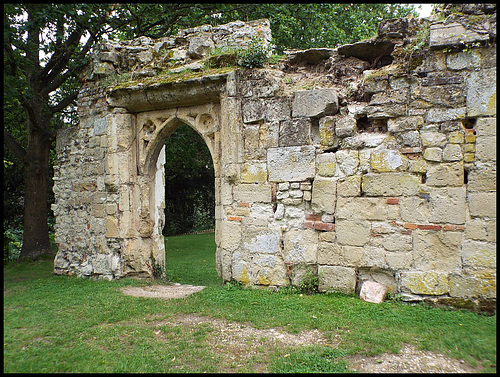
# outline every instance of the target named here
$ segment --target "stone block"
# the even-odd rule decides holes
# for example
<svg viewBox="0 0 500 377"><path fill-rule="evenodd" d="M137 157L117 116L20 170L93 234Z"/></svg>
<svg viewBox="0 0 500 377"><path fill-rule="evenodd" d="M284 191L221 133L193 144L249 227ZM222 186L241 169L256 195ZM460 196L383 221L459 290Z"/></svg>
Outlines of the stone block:
<svg viewBox="0 0 500 377"><path fill-rule="evenodd" d="M280 238L281 236L278 231L262 227L255 227L251 226L245 228L245 232L242 235L241 248L243 252L250 254L277 254L280 250Z"/></svg>
<svg viewBox="0 0 500 377"><path fill-rule="evenodd" d="M494 69L484 70L471 72L467 79L467 113L469 117L489 116L496 115L496 68Z"/></svg>
<svg viewBox="0 0 500 377"><path fill-rule="evenodd" d="M371 231L371 227L369 222L365 221L357 220L353 221L347 220L340 220L336 222L336 235L338 243L342 245L362 246L369 242Z"/></svg>
<svg viewBox="0 0 500 377"><path fill-rule="evenodd" d="M319 129L320 145L328 147L337 147L339 142L338 138L335 133L335 116L326 116L319 119Z"/></svg>
<svg viewBox="0 0 500 377"><path fill-rule="evenodd" d="M496 272L489 270L483 270L481 271L462 271L464 272L450 274L449 280L450 282L450 296L461 298L496 298Z"/></svg>
<svg viewBox="0 0 500 377"><path fill-rule="evenodd" d="M347 197L360 196L361 192L361 175L355 175L342 178L337 181L337 196L343 196Z"/></svg>
<svg viewBox="0 0 500 377"><path fill-rule="evenodd" d="M292 117L321 117L327 115L334 115L338 110L338 98L337 91L329 88L323 88L325 89L304 90L300 90L294 93L294 98L292 104Z"/></svg>
<svg viewBox="0 0 500 377"><path fill-rule="evenodd" d="M414 197L404 197L400 199L399 205L400 207L400 212L402 221L410 223L424 223L428 221L429 217L430 204L428 200L422 198Z"/></svg>
<svg viewBox="0 0 500 377"><path fill-rule="evenodd" d="M475 169L470 171L468 175L468 181L467 183L469 191L496 191L496 171L489 170L485 168L483 169Z"/></svg>
<svg viewBox="0 0 500 377"><path fill-rule="evenodd" d="M496 137L490 136L484 137L477 137L475 148L475 157L477 161L482 162L496 162L496 154L497 150L496 143Z"/></svg>
<svg viewBox="0 0 500 377"><path fill-rule="evenodd" d="M343 138L344 137L353 136L356 131L357 123L355 118L351 116L340 116L336 115L335 118L335 132L336 136Z"/></svg>
<svg viewBox="0 0 500 377"><path fill-rule="evenodd" d="M284 234L284 242L283 257L284 261L295 264L300 263L317 263L318 235L316 231L307 229L302 230L300 229L292 229Z"/></svg>
<svg viewBox="0 0 500 377"><path fill-rule="evenodd" d="M265 183L267 180L267 168L266 163L252 162L242 163L241 170L241 183Z"/></svg>
<svg viewBox="0 0 500 377"><path fill-rule="evenodd" d="M427 131L425 132L421 131L420 134L422 142L422 146L425 148L430 147L440 147L440 148L444 147L447 141L446 135L443 133L435 132L431 132Z"/></svg>
<svg viewBox="0 0 500 377"><path fill-rule="evenodd" d="M357 150L340 150L335 153L336 157L337 165L340 169L340 170L344 175L348 176L356 174L359 164L360 164L359 153Z"/></svg>
<svg viewBox="0 0 500 377"><path fill-rule="evenodd" d="M430 27L430 35L429 46L433 49L466 44L477 42L484 42L489 40L489 36L487 31L479 32L469 29L460 23L456 22L452 22L447 24L441 23L433 23Z"/></svg>
<svg viewBox="0 0 500 377"><path fill-rule="evenodd" d="M313 182L312 188L311 207L313 211L318 212L325 212L331 214L335 212L336 193L337 185L337 180L333 178L325 178L317 177Z"/></svg>
<svg viewBox="0 0 500 377"><path fill-rule="evenodd" d="M378 150L374 150L371 154L371 167L372 171L377 172L389 172L398 171L404 169L406 162L403 158L399 151L395 150L387 149L382 149Z"/></svg>
<svg viewBox="0 0 500 377"><path fill-rule="evenodd" d="M467 115L467 107L462 107L460 108L452 108L448 109L434 108L429 109L426 116L426 121L431 123L436 122L444 122L448 121L465 119Z"/></svg>
<svg viewBox="0 0 500 377"><path fill-rule="evenodd" d="M278 145L281 147L298 146L307 145L311 143L311 120L308 118L300 118L296 119L285 120L280 123L279 132L279 136Z"/></svg>
<svg viewBox="0 0 500 377"><path fill-rule="evenodd" d="M462 250L462 256L463 262L465 267L480 268L496 268L496 244L480 241L470 240L466 240L463 245Z"/></svg>
<svg viewBox="0 0 500 377"><path fill-rule="evenodd" d="M413 131L418 130L423 123L423 116L406 116L402 117L393 119L389 119L387 123L387 128L388 132L394 132Z"/></svg>
<svg viewBox="0 0 500 377"><path fill-rule="evenodd" d="M443 161L450 162L455 161L459 161L463 159L462 149L460 145L458 144L447 144L443 150L443 154L442 155Z"/></svg>
<svg viewBox="0 0 500 377"><path fill-rule="evenodd" d="M368 196L408 196L417 195L420 184L420 178L416 175L409 173L379 173L377 174L366 174L362 176L362 191Z"/></svg>
<svg viewBox="0 0 500 377"><path fill-rule="evenodd" d="M433 271L405 271L400 273L399 278L399 283L402 291L410 292L414 294L437 295L442 295L450 292L449 278L447 272Z"/></svg>
<svg viewBox="0 0 500 377"><path fill-rule="evenodd" d="M478 240L483 241L496 242L496 220L484 220L479 218L475 218L470 220L466 222L465 229L465 239Z"/></svg>
<svg viewBox="0 0 500 377"><path fill-rule="evenodd" d="M370 281L366 281L361 285L360 295L360 299L367 302L374 303L379 303L383 302L388 291L386 286L382 284L376 282Z"/></svg>
<svg viewBox="0 0 500 377"><path fill-rule="evenodd" d="M388 215L388 207L385 198L361 197L339 197L337 201L337 209L335 214L337 219L356 220L377 220L382 221L387 219Z"/></svg>
<svg viewBox="0 0 500 377"><path fill-rule="evenodd" d="M461 187L464 183L464 171L462 162L455 162L451 163L447 163L435 164L429 165L426 175L426 184L429 186L434 186L438 187L447 186Z"/></svg>
<svg viewBox="0 0 500 377"><path fill-rule="evenodd" d="M271 185L267 184L259 183L242 183L233 187L233 199L237 201L253 203L257 202L270 203L271 201Z"/></svg>
<svg viewBox="0 0 500 377"><path fill-rule="evenodd" d="M328 177L333 177L336 172L336 158L335 153L325 153L316 155L316 173L321 176Z"/></svg>
<svg viewBox="0 0 500 377"><path fill-rule="evenodd" d="M111 238L119 237L118 236L118 226L117 219L113 216L107 216L106 219L106 237Z"/></svg>
<svg viewBox="0 0 500 377"><path fill-rule="evenodd" d="M496 137L497 129L496 117L492 118L478 118L476 121L475 130L478 137Z"/></svg>
<svg viewBox="0 0 500 377"><path fill-rule="evenodd" d="M449 231L445 232L432 230L422 230L418 229L412 231L414 249L412 255L413 263L412 267L422 270L451 271L456 271L461 269L462 263L461 250L462 232Z"/></svg>
<svg viewBox="0 0 500 377"><path fill-rule="evenodd" d="M496 192L469 192L467 196L467 201L469 206L469 210L471 217L496 218Z"/></svg>
<svg viewBox="0 0 500 377"><path fill-rule="evenodd" d="M337 266L319 266L318 270L319 280L319 285L318 289L323 292L329 291L346 293L347 294L351 294L355 292L356 284L356 270L352 268Z"/></svg>
<svg viewBox="0 0 500 377"><path fill-rule="evenodd" d="M294 147L269 148L267 154L267 161L269 173L269 181L272 182L295 181L304 181L314 177L315 173L315 146L292 146Z"/></svg>

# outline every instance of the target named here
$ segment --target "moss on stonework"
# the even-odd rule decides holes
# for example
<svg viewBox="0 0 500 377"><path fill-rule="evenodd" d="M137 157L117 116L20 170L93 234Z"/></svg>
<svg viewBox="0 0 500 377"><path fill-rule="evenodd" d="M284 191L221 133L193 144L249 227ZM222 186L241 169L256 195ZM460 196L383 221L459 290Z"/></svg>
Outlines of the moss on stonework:
<svg viewBox="0 0 500 377"><path fill-rule="evenodd" d="M124 89L140 85L149 86L154 84L177 83L196 78L200 78L206 76L228 73L234 70L234 67L225 67L221 68L211 68L200 71L193 71L189 69L179 72L173 73L168 71L153 77L146 77L141 79L128 81L117 84L110 87L110 90Z"/></svg>

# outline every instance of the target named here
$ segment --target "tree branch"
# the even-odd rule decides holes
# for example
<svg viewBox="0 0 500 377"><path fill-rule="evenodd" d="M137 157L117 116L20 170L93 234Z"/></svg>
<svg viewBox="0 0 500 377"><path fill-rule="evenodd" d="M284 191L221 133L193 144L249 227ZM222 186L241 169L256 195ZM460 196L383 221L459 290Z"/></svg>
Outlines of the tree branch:
<svg viewBox="0 0 500 377"><path fill-rule="evenodd" d="M73 102L75 101L78 95L78 91L67 96L60 101L57 105L48 108L50 109L51 114L54 114L60 112Z"/></svg>
<svg viewBox="0 0 500 377"><path fill-rule="evenodd" d="M14 154L20 161L23 161L26 154L26 152L24 148L20 145L10 133L4 128L3 132L4 138L4 143Z"/></svg>

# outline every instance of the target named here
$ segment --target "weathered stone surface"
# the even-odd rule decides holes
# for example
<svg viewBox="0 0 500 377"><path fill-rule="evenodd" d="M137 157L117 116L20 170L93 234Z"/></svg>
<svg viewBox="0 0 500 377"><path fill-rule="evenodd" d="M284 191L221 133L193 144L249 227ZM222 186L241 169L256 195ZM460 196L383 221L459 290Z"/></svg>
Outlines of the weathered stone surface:
<svg viewBox="0 0 500 377"><path fill-rule="evenodd" d="M316 89L312 90L303 90L295 92L295 93L292 105L292 117L301 117L305 116L310 117L322 117L326 115L334 115L338 110L338 97L337 92L333 89Z"/></svg>
<svg viewBox="0 0 500 377"><path fill-rule="evenodd" d="M321 176L326 177L333 177L336 173L336 155L333 153L325 153L321 154L316 154L316 173Z"/></svg>
<svg viewBox="0 0 500 377"><path fill-rule="evenodd" d="M450 292L450 287L448 274L444 272L434 271L409 271L400 273L400 284L402 289L415 294L436 295L440 295Z"/></svg>
<svg viewBox="0 0 500 377"><path fill-rule="evenodd" d="M496 218L496 192L469 192L467 199L469 205L469 209L471 217L477 217Z"/></svg>
<svg viewBox="0 0 500 377"><path fill-rule="evenodd" d="M483 42L489 40L489 36L487 32L477 32L477 31L468 29L460 23L453 22L448 24L436 23L431 24L430 29L430 39L429 44L431 48L443 48L443 47L460 45L477 42Z"/></svg>
<svg viewBox="0 0 500 377"><path fill-rule="evenodd" d="M467 110L468 116L472 117L494 115L496 114L496 69L492 70L485 70L477 72L472 72L468 78L467 83Z"/></svg>
<svg viewBox="0 0 500 377"><path fill-rule="evenodd" d="M336 232L337 242L342 245L361 246L365 245L369 241L371 232L371 227L369 222L365 221L356 220L352 221L348 220L340 220L336 222L335 230Z"/></svg>
<svg viewBox="0 0 500 377"><path fill-rule="evenodd" d="M370 281L365 281L361 287L360 296L361 300L368 302L375 303L377 304L383 302L387 293L387 288L382 284L376 282Z"/></svg>
<svg viewBox="0 0 500 377"><path fill-rule="evenodd" d="M421 230L419 229L412 232L414 245L413 254L413 265L422 270L451 271L458 271L462 265L462 259L460 253L460 247L462 239L462 232L445 232L430 230Z"/></svg>
<svg viewBox="0 0 500 377"><path fill-rule="evenodd" d="M493 244L479 241L468 240L463 243L462 255L464 266L468 267L477 268L483 267L492 268L496 267L496 249Z"/></svg>
<svg viewBox="0 0 500 377"><path fill-rule="evenodd" d="M415 175L408 173L382 173L378 174L366 174L362 176L362 189L365 194L369 196L408 196L417 195L420 184L420 179Z"/></svg>
<svg viewBox="0 0 500 377"><path fill-rule="evenodd" d="M303 181L310 178L313 178L315 173L315 148L312 146L303 146L299 147L269 148L267 154L267 162L270 182L297 181Z"/></svg>
<svg viewBox="0 0 500 377"><path fill-rule="evenodd" d="M335 213L336 194L337 184L337 180L333 178L325 178L317 177L314 181L312 187L312 192L311 207L314 212L325 212L331 214Z"/></svg>
<svg viewBox="0 0 500 377"><path fill-rule="evenodd" d="M356 285L356 273L355 269L346 267L334 266L323 266L319 265L318 272L320 278L319 285L318 289L323 292L329 291L336 292L340 292L348 294L354 293Z"/></svg>
<svg viewBox="0 0 500 377"><path fill-rule="evenodd" d="M297 230L289 230L284 236L284 247L283 251L284 255L284 261L295 264L300 263L316 263L317 261L318 234L313 230Z"/></svg>
<svg viewBox="0 0 500 377"><path fill-rule="evenodd" d="M380 149L372 152L371 157L371 167L374 172L391 172L400 170L405 167L405 163L401 155L398 151L387 149Z"/></svg>

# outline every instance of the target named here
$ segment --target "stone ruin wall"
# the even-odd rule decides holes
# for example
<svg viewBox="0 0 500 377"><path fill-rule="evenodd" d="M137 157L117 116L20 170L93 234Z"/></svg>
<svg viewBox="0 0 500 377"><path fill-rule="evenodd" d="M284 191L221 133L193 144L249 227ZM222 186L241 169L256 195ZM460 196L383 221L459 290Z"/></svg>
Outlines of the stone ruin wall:
<svg viewBox="0 0 500 377"><path fill-rule="evenodd" d="M177 36L153 40L143 37L131 41L102 43L87 71L79 99L80 125L59 132L57 147L58 160L54 178L57 254L54 264L54 273L108 278L152 273L150 255L159 263L165 262L162 236L164 140L183 122L200 132L212 154L216 178L216 268L223 281L235 280L248 285L276 287L299 283L309 271L319 276L319 291L359 292L362 281L378 281L408 301L428 300L448 304L484 307L496 302L496 7L448 17L447 21L406 19L383 21L375 38L339 48L290 51L274 66L261 69L202 69L210 51L225 46L242 46L257 34L268 44L271 39L268 21L236 22L216 27L206 26L181 31ZM429 31L430 46L407 55L425 28ZM180 80L165 79L158 71L182 72L187 66L193 75ZM220 57L212 60L211 66L216 68ZM117 83L121 74L130 80Z"/></svg>

